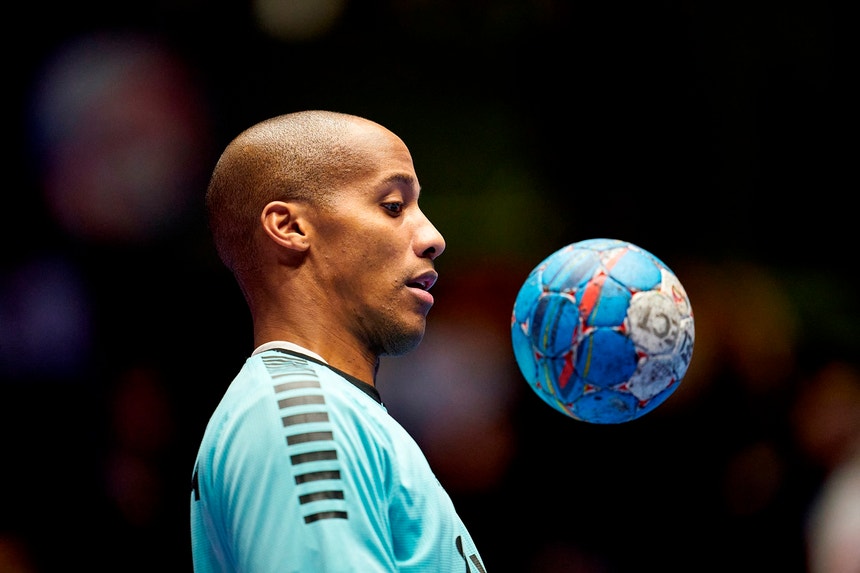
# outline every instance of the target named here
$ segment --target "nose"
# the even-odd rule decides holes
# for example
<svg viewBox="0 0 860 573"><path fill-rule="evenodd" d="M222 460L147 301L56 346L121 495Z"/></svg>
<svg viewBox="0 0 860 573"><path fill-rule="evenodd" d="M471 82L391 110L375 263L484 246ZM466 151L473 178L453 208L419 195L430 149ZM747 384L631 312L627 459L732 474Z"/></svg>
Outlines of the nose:
<svg viewBox="0 0 860 573"><path fill-rule="evenodd" d="M421 220L416 233L415 251L418 256L432 260L441 255L445 248L446 244L443 236L423 213L420 214Z"/></svg>

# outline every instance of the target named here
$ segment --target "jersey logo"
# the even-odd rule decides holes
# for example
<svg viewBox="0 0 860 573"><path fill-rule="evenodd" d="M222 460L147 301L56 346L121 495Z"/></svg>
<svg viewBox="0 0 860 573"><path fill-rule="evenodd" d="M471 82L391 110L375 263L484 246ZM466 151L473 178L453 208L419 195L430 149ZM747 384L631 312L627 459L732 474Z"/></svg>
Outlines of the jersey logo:
<svg viewBox="0 0 860 573"><path fill-rule="evenodd" d="M347 519L340 467L331 423L317 374L308 363L300 358L288 356L264 356L263 361L273 380L273 387L285 433L285 440L290 461L296 471L294 479L299 503L305 511L303 518L306 524L327 519Z"/></svg>
<svg viewBox="0 0 860 573"><path fill-rule="evenodd" d="M469 561L475 567L474 571L477 573L486 573L486 571L478 556L475 554L470 555L467 561L463 544L462 536L457 536L456 541L456 546L459 553L466 563L465 573L469 573L474 570L470 569Z"/></svg>

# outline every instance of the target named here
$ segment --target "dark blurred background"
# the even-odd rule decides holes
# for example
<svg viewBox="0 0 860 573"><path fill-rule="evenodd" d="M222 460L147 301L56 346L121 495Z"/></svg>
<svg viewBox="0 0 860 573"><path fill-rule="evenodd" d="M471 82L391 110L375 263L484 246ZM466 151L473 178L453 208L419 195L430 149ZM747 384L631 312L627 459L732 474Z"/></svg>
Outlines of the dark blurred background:
<svg viewBox="0 0 860 573"><path fill-rule="evenodd" d="M0 572L21 573L83 570L190 571L189 482L196 449L211 410L251 349L250 320L238 289L216 258L203 217L202 199L209 173L224 146L243 129L267 117L300 109L324 108L364 115L396 131L411 149L423 188L422 206L448 241L425 342L409 356L385 359L378 385L388 408L419 440L479 545L489 573L759 572L857 573L860 412L856 279L856 211L848 197L856 186L849 107L848 19L841 6L826 1L746 2L575 3L559 0L229 0L144 3L22 3L9 19L8 65L13 113L9 183L0 211L0 422L3 454L0 506ZM690 369L678 392L651 414L624 425L598 426L571 420L544 405L521 378L510 349L510 314L517 289L533 266L564 244L592 237L628 239L662 257L688 289L696 319L696 344Z"/></svg>

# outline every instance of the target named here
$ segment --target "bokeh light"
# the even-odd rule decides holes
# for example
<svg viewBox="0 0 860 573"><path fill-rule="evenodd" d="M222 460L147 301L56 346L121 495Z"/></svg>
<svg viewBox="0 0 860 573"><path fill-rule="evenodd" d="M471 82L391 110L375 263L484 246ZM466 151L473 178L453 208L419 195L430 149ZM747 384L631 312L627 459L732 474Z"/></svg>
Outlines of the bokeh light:
<svg viewBox="0 0 860 573"><path fill-rule="evenodd" d="M203 98L182 61L154 39L140 35L116 32L83 35L59 47L42 68L32 98L29 124L31 139L47 208L57 224L72 236L94 242L132 243L146 241L170 232L184 221L190 207L197 207L195 186L207 168L208 129Z"/></svg>

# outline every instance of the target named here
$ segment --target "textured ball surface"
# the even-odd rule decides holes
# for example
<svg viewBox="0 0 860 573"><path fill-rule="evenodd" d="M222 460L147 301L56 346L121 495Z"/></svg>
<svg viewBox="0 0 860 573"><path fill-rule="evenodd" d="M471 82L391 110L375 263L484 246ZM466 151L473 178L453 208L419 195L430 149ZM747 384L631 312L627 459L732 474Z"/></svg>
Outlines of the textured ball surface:
<svg viewBox="0 0 860 573"><path fill-rule="evenodd" d="M511 320L512 341L515 358L523 375L533 390L553 408L577 420L605 424L627 422L652 411L677 389L689 366L694 346L694 322L691 304L684 288L674 273L657 257L636 245L616 239L591 239L570 244L553 253L532 270L516 297Z"/></svg>

